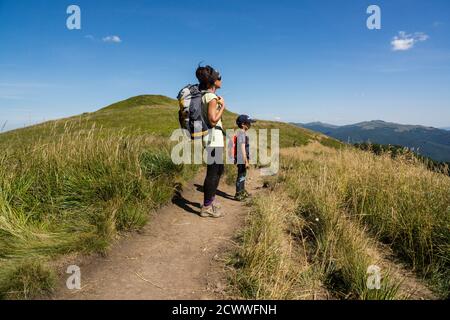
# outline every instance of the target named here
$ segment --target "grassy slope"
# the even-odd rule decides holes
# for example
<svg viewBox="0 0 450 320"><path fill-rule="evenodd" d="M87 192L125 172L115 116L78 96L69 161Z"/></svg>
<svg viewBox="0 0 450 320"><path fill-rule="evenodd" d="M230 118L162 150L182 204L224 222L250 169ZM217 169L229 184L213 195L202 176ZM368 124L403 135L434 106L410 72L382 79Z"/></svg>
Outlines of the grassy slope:
<svg viewBox="0 0 450 320"><path fill-rule="evenodd" d="M174 129L178 128L178 105L177 101L167 97L155 95L144 95L135 97L113 104L98 111L49 122L0 134L0 146L20 145L38 140L46 141L50 137L54 139L54 135L49 133L62 134L68 126L70 132L82 132L91 129L94 125L96 129L104 128L103 133L123 131L123 133L131 135L150 134L154 136L168 137ZM310 140L327 140L323 135L285 123L266 121L260 121L253 127L258 128L280 128L280 142L282 147L299 146L306 144ZM227 110L224 116L224 125L226 129L234 128L237 115Z"/></svg>
<svg viewBox="0 0 450 320"><path fill-rule="evenodd" d="M350 148L335 150L312 143L305 147L284 149L281 153L281 170L278 176L267 178L268 192L254 199L253 209L240 246L232 263L236 266L235 281L238 295L253 299L310 298L323 294L324 289L334 297L346 299L391 299L408 298L411 293L414 298L434 298L423 289L418 295L404 286L403 274L396 273L391 260L385 258L391 251L420 277L424 277L440 297L448 299L450 290L449 258L450 224L450 179L445 175L430 171L422 163L406 158L392 159L389 154L378 156ZM366 285L368 265L378 265L382 272L382 286L380 290L369 290ZM420 287L424 284L413 279Z"/></svg>
<svg viewBox="0 0 450 320"><path fill-rule="evenodd" d="M119 102L98 111L0 134L0 169L0 214L4 219L0 221L0 295L13 291L21 293L12 297L28 297L51 289L52 273L42 261L71 252L105 250L117 232L138 228L145 222L148 211L169 200L174 189L173 181L180 182L192 176L192 172L171 165L167 138L177 126L177 101L166 97L146 95ZM323 155L323 151L342 146L337 141L311 131L283 123L260 121L255 128L279 128L281 147L301 146L316 140L329 149L312 149L307 159L296 160L297 155L283 155L284 163L278 186L266 199L256 199L243 240L243 251L237 262L241 265L239 282L242 295L248 298L310 298L324 286L339 296L358 298L391 298L397 296L395 284L389 284L375 296L364 287L365 268L377 258L371 255L373 245L360 225L364 225L387 242L392 242L394 251L425 273L437 275L435 280L445 286L449 278L439 272L447 262L446 232L440 232L443 238L425 238L417 242L400 241L405 233L429 235L417 219L407 220L412 211L408 207L418 208L415 194L407 189L416 190L414 180L419 177L425 187L437 194L448 185L448 180L438 177L440 189L426 183L434 175L414 166L401 165L388 159L379 160L363 153L343 153L349 156L345 161L332 153ZM385 228L386 218L383 214L391 208L398 209L406 221L419 222L410 229ZM404 189L386 183L390 174L401 171L405 173ZM423 198L421 209L425 210L449 203L441 194L438 201ZM227 111L224 118L225 128L233 128L236 115ZM439 249L431 264L426 254L430 243ZM359 190L376 192L369 198L359 198ZM366 220L357 219L359 209L371 213ZM381 177L365 165L369 160L382 173ZM307 215L313 210L320 217L317 224ZM428 267L436 266L437 272L422 270ZM394 190L405 190L404 196L395 194ZM391 190L392 196L383 195L383 190ZM356 173L362 181L350 180ZM440 243L433 243L428 239L438 239Z"/></svg>
<svg viewBox="0 0 450 320"><path fill-rule="evenodd" d="M195 170L193 166L175 167L170 160L170 144L167 138L178 126L176 101L163 96L148 95L131 98L111 105L95 112L49 122L0 134L0 241L0 298L28 298L45 293L51 289L54 278L50 262L62 255L72 253L105 251L120 232L141 228L147 222L149 211L169 201L176 187L191 177ZM290 125L274 122L260 121L255 128L280 128L280 142L283 147L305 145L311 140L321 141L325 144L337 143L321 135ZM233 128L236 115L228 111L224 116L225 128Z"/></svg>

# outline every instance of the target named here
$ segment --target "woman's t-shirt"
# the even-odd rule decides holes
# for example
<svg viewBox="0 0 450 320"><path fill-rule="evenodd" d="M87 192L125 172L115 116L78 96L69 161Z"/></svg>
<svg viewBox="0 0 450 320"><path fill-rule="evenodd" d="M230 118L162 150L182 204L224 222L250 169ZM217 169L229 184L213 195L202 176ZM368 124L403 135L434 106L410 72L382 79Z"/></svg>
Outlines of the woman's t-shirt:
<svg viewBox="0 0 450 320"><path fill-rule="evenodd" d="M210 134L206 135L204 138L204 142L207 147L224 147L224 138L222 130L214 128L212 128ZM213 93L209 92L202 95L202 108L204 119L208 119L208 110L209 102L214 99L218 99L217 95ZM216 126L223 128L222 122L221 118Z"/></svg>

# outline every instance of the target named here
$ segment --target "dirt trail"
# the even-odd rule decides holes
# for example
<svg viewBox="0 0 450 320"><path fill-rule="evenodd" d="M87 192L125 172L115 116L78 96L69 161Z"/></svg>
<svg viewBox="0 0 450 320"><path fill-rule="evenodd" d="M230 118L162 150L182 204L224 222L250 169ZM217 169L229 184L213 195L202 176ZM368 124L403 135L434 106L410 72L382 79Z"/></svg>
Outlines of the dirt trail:
<svg viewBox="0 0 450 320"><path fill-rule="evenodd" d="M379 258L379 263L382 270L389 270L388 273L395 283L399 283L399 294L402 299L417 300L437 300L438 298L428 287L423 279L420 279L406 264L402 263L389 246L384 244L378 243L376 249L376 254Z"/></svg>
<svg viewBox="0 0 450 320"><path fill-rule="evenodd" d="M133 234L119 241L111 250L106 257L92 257L71 261L81 267L81 290L75 291L68 290L65 285L68 275L62 277L60 285L54 297L56 299L143 299L211 299L224 298L224 289L227 281L224 272L223 252L232 245L233 238L244 220L248 209L244 204L233 200L234 187L221 183L217 197L222 206L223 218L215 219L198 217L203 196L201 190L204 174L200 174L185 187L182 193L174 198L171 204L164 207L155 213L146 227L139 233ZM258 192L258 172L254 171L250 173L250 180L246 188L252 193Z"/></svg>

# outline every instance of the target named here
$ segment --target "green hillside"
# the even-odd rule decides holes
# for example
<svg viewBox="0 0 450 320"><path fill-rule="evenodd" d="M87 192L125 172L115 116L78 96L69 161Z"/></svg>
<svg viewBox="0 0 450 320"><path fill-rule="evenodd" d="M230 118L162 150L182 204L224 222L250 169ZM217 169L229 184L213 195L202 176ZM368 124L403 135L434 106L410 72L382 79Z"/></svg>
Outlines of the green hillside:
<svg viewBox="0 0 450 320"><path fill-rule="evenodd" d="M254 299L301 299L321 296L342 299L397 299L410 297L408 288L401 288L403 275L394 272L399 265L384 256L390 251L412 271L431 284L440 297L448 297L450 285L448 260L449 252L449 178L427 169L422 162L400 157L393 159L388 153L379 156L352 148L322 134L281 122L259 121L255 128L280 128L281 156L280 173L263 181L268 188L251 202L251 211L234 257L231 262L236 270L233 282L240 297ZM0 298L30 298L51 293L54 286L58 262L69 254L105 252L116 239L125 232L141 229L149 220L150 214L171 200L175 192L195 175L200 166L174 165L170 157L171 143L167 138L178 126L177 101L163 96L145 95L118 102L97 111L0 134ZM367 267L379 263L386 269L382 290L372 291L365 286ZM228 110L224 116L224 128L233 128L236 115ZM227 170L226 182L233 182L233 170Z"/></svg>
<svg viewBox="0 0 450 320"><path fill-rule="evenodd" d="M178 122L178 101L167 97L158 95L142 95L118 102L92 113L85 113L81 115L49 122L0 134L0 144L12 146L36 142L36 140L47 141L65 132L87 132L92 130L101 131L103 136L113 132L123 131L123 134L135 136L145 134L163 137L169 137L173 130L179 127ZM323 141L330 144L330 140L321 134L289 124L267 121L260 121L253 127L258 128L280 128L280 142L282 147L306 145L309 140ZM235 127L236 114L226 110L224 117L224 125L226 129Z"/></svg>
<svg viewBox="0 0 450 320"><path fill-rule="evenodd" d="M282 149L280 171L276 176L266 178L267 189L253 199L246 226L241 233L239 245L230 264L234 266L233 281L236 294L245 299L269 300L274 299L355 299L359 300L414 299L450 299L450 177L431 171L420 161L415 158L398 156L394 158L388 153L379 155L349 147L337 150L312 142L304 147ZM382 275L380 287L373 291L367 284L369 266L379 266Z"/></svg>
<svg viewBox="0 0 450 320"><path fill-rule="evenodd" d="M0 298L29 298L46 294L51 291L54 284L54 262L68 254L104 252L121 233L142 228L148 221L150 213L170 201L174 193L193 177L199 166L174 165L170 157L171 143L167 138L178 125L178 110L177 101L163 96L146 95L131 98L111 105L95 112L49 122L0 134L0 255ZM280 128L280 144L285 147L306 145L311 141L320 142L325 145L338 146L339 142L307 130L283 123L259 121L256 128ZM233 128L236 114L227 111L224 116L224 128Z"/></svg>

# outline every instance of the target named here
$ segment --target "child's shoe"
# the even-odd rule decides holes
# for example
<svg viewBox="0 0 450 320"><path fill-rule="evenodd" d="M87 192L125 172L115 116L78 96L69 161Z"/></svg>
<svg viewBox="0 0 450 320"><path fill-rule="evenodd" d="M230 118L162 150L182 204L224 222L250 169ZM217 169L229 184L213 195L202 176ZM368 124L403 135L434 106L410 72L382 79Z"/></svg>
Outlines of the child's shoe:
<svg viewBox="0 0 450 320"><path fill-rule="evenodd" d="M236 201L244 201L247 197L245 193L246 192L238 192L240 193L236 193L235 198Z"/></svg>
<svg viewBox="0 0 450 320"><path fill-rule="evenodd" d="M250 197L252 197L252 195L246 190L243 191L243 192L247 198Z"/></svg>

